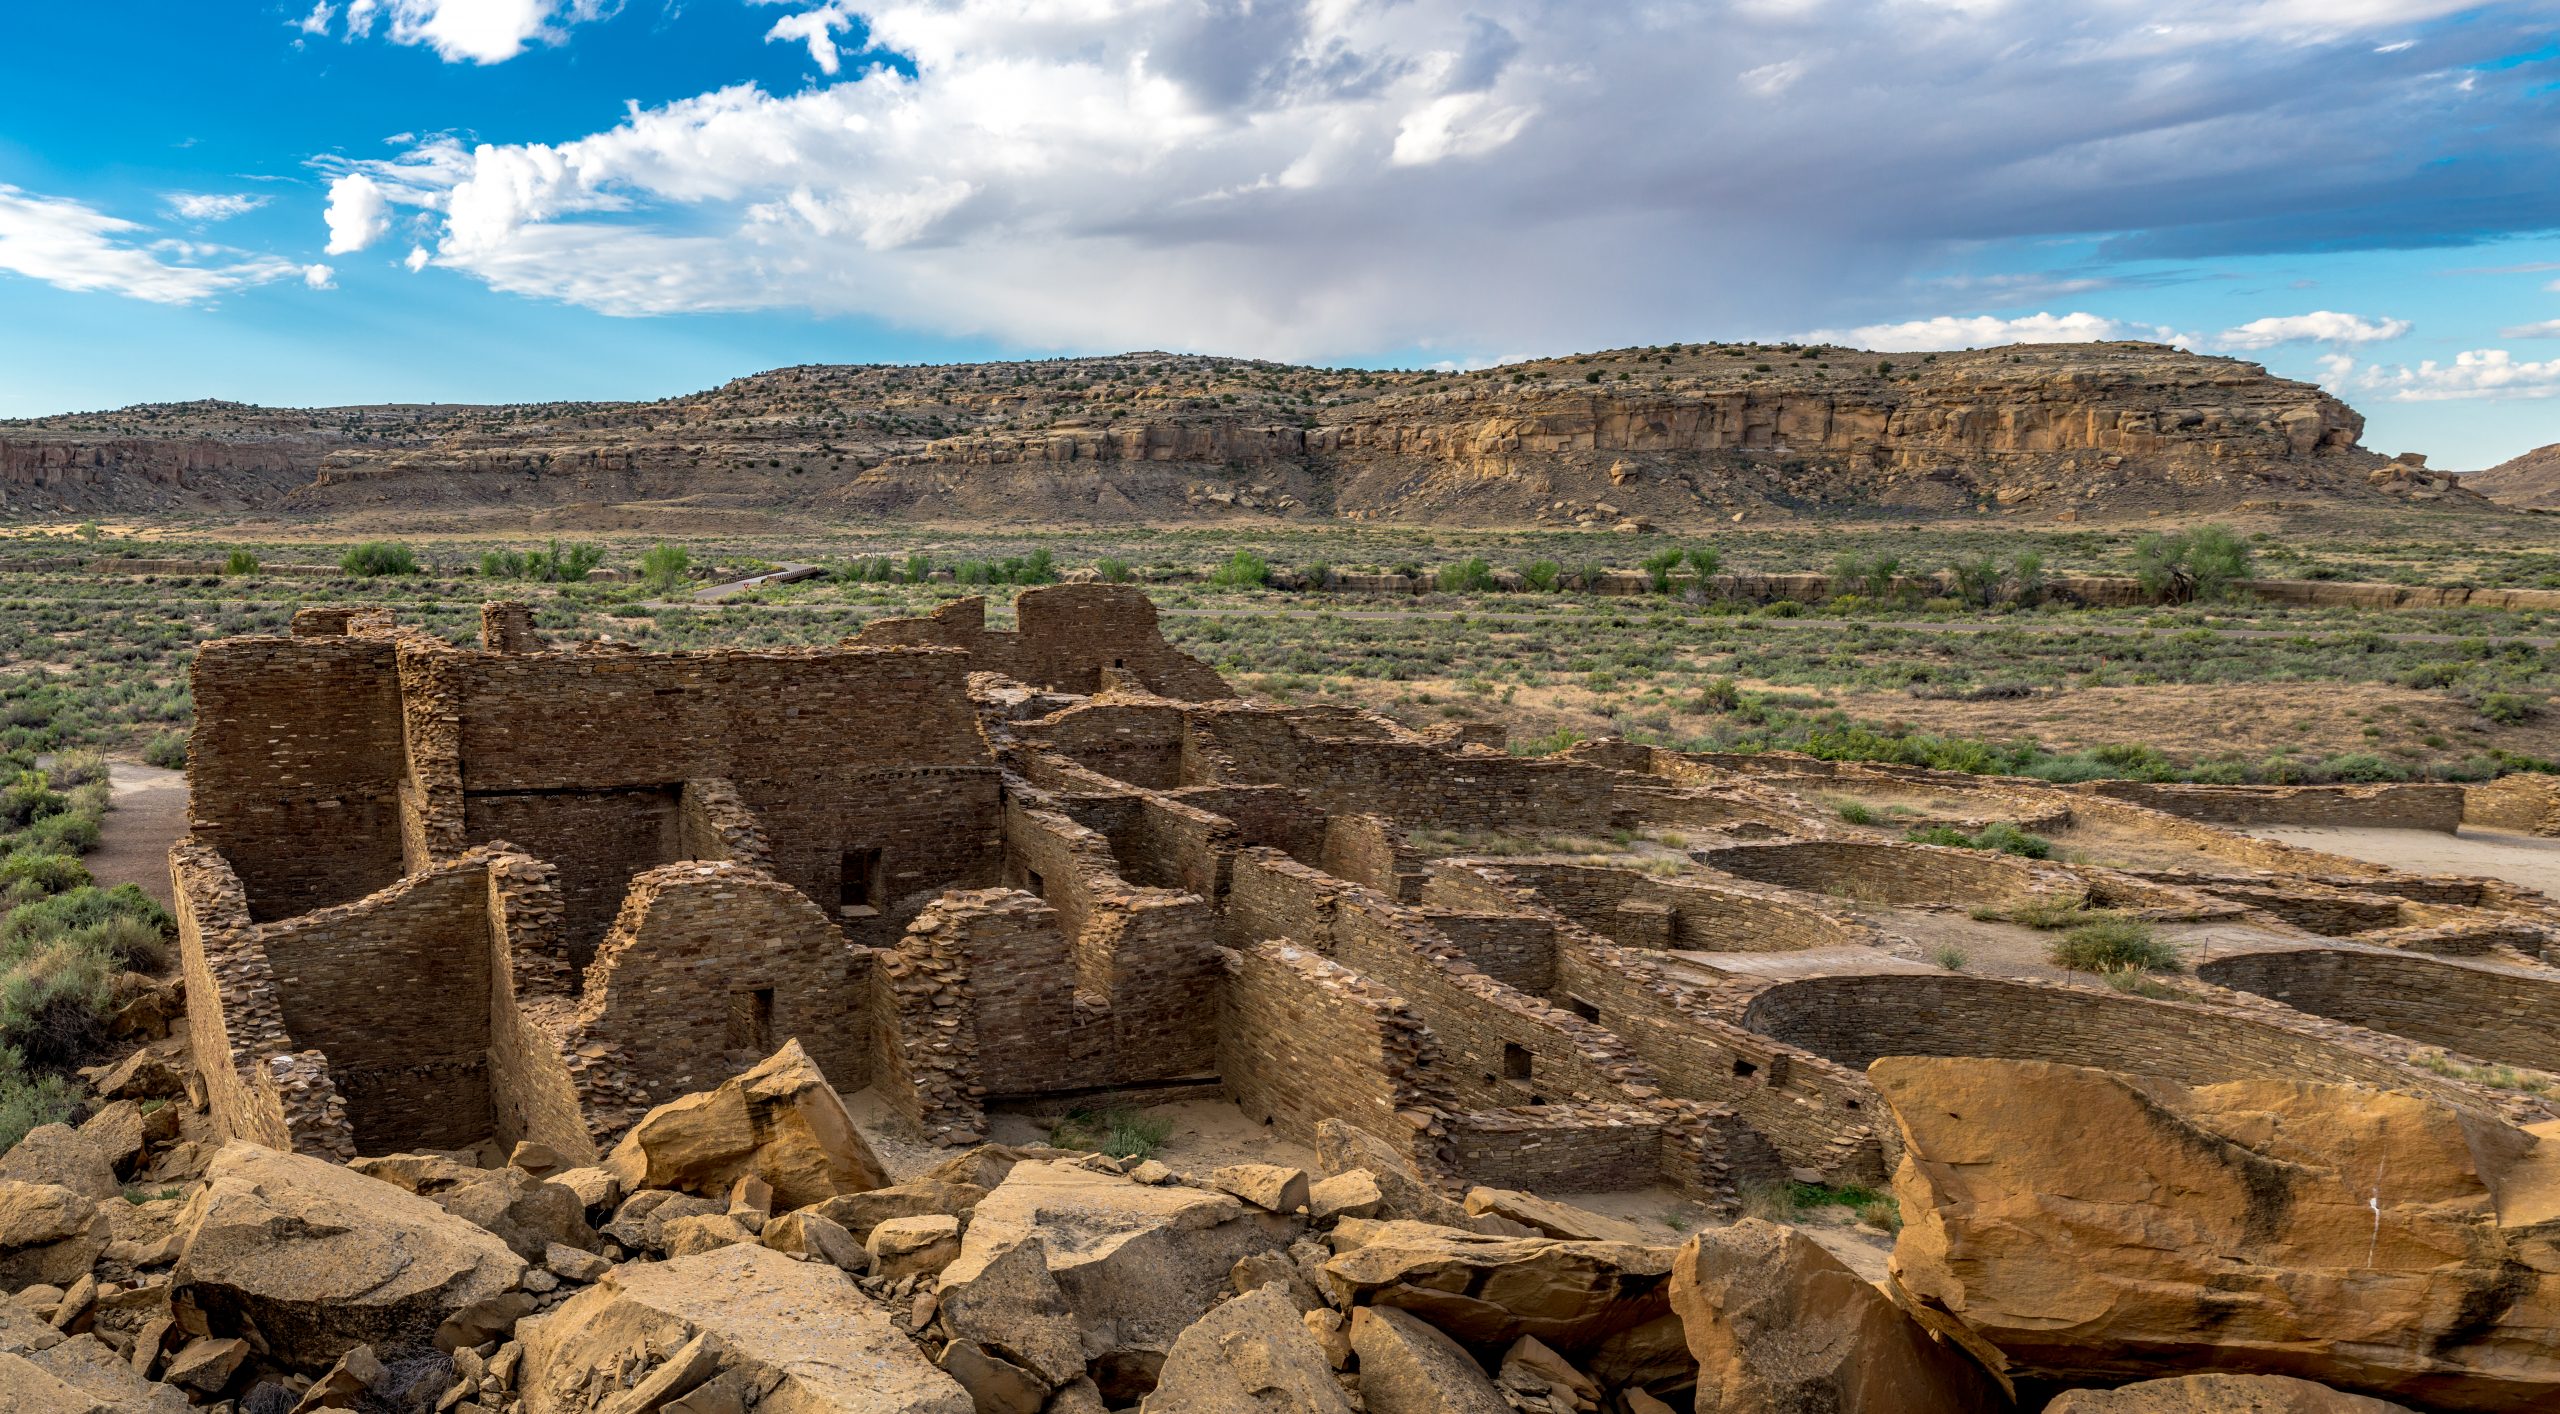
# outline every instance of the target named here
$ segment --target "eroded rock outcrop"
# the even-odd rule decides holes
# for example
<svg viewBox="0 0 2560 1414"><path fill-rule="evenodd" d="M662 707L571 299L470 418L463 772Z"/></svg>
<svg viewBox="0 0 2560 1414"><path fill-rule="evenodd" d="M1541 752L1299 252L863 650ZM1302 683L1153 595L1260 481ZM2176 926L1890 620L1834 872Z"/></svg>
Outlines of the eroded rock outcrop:
<svg viewBox="0 0 2560 1414"><path fill-rule="evenodd" d="M1869 1071L1902 1125L1906 1153L1894 1184L1906 1222L1893 1256L1893 1281L1915 1309L2010 1373L2079 1382L2133 1379L2177 1367L2288 1375L2438 1409L2510 1409L2560 1399L2560 1152L2533 1133L2420 1096L2349 1086L2259 1079L2190 1088L2075 1066L1998 1060L1886 1057Z"/></svg>

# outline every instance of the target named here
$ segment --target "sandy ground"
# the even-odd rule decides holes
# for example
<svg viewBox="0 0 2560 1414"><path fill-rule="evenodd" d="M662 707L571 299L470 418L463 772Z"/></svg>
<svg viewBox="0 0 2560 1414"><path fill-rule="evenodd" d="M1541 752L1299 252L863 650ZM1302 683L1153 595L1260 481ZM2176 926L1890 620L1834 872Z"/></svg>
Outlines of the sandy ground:
<svg viewBox="0 0 2560 1414"><path fill-rule="evenodd" d="M82 859L95 880L102 887L134 882L165 907L173 905L167 850L187 829L187 790L185 772L114 760L110 764L111 805L102 822L100 846Z"/></svg>
<svg viewBox="0 0 2560 1414"><path fill-rule="evenodd" d="M2373 862L2412 872L2486 876L2502 879L2560 897L2560 839L2467 827L2454 834L2411 829L2299 826L2254 829L2248 832L2258 837Z"/></svg>

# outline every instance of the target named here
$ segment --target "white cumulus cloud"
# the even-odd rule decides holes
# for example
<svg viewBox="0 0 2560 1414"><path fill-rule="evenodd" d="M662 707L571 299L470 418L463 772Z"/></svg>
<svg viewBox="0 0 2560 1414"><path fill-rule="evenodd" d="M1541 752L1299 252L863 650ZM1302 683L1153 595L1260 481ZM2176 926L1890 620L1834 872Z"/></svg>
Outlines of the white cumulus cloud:
<svg viewBox="0 0 2560 1414"><path fill-rule="evenodd" d="M1838 344L1890 352L1936 351L2020 343L2076 343L2136 339L2175 344L2193 344L2193 338L2161 326L2122 321L2085 312L2057 315L2043 312L2015 318L1988 316L1944 316L1903 322L1814 331L1803 336L1804 342Z"/></svg>
<svg viewBox="0 0 2560 1414"><path fill-rule="evenodd" d="M335 272L331 266L315 263L303 267L301 274L306 287L316 290L325 290L335 288Z"/></svg>
<svg viewBox="0 0 2560 1414"><path fill-rule="evenodd" d="M565 39L568 25L600 18L614 9L616 0L350 0L345 12L344 37L351 41L371 36L378 20L387 20L387 36L397 44L428 47L446 62L501 63L518 55L534 42L557 43ZM323 0L295 25L305 34L324 35L332 31L334 5Z"/></svg>
<svg viewBox="0 0 2560 1414"><path fill-rule="evenodd" d="M2414 366L2368 366L2355 373L2355 386L2398 402L2421 402L2471 399L2526 400L2560 396L2560 360L2519 361L2503 349L2461 351L2450 364L2428 359Z"/></svg>
<svg viewBox="0 0 2560 1414"><path fill-rule="evenodd" d="M2541 339L2560 338L2560 319L2555 319L2506 328L2501 331L2501 337L2511 339Z"/></svg>
<svg viewBox="0 0 2560 1414"><path fill-rule="evenodd" d="M71 199L47 196L0 183L0 270L36 279L65 290L106 292L163 304L193 303L233 290L296 276L301 267L282 259L179 241L151 241L145 227Z"/></svg>
<svg viewBox="0 0 2560 1414"><path fill-rule="evenodd" d="M342 174L330 183L325 219L330 235L325 249L330 255L359 252L389 231L392 221L390 201L382 185L361 172Z"/></svg>
<svg viewBox="0 0 2560 1414"><path fill-rule="evenodd" d="M2223 331L2215 341L2221 348L2239 350L2263 350L2294 343L2317 343L2335 347L2356 346L2399 338L2411 330L2409 321L2391 318L2369 319L2358 315L2329 311L2319 311L2301 315L2264 317Z"/></svg>
<svg viewBox="0 0 2560 1414"><path fill-rule="evenodd" d="M237 194L171 193L164 199L169 212L183 220L198 222L222 221L246 214L269 204L273 198L262 195Z"/></svg>
<svg viewBox="0 0 2560 1414"><path fill-rule="evenodd" d="M2423 23L2480 6L2451 0L2115 0L2089 7L1886 0L1652 0L1641 6L1550 0L799 0L765 37L806 45L822 81L785 95L742 84L629 111L605 129L475 146L434 137L381 160L327 159L328 169L419 215L433 261L500 289L624 314L789 307L1042 346L1177 346L1306 358L1439 343L1450 349L1589 347L1821 324L1878 328L1903 341L2173 337L2172 331L2083 315L2014 313L2071 292L1924 294L1961 253L2042 241L2098 241L2107 261L2471 239L2490 206L2447 153L2474 154L2510 176L2500 230L2560 226L2560 151L2532 136L2530 76L2464 64L2524 47L2530 24L2501 10L2458 28ZM479 0L468 28L459 0L349 0L344 21L490 63L602 9L604 0ZM333 187L331 252L379 239L386 219ZM908 62L854 70L837 45L848 34ZM1895 322L1961 301L1984 316Z"/></svg>

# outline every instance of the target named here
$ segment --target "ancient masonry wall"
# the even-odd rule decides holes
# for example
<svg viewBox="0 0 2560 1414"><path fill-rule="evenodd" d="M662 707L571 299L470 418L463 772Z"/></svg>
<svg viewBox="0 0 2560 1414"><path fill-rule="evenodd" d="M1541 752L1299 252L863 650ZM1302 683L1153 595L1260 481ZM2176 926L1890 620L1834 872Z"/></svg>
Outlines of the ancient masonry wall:
<svg viewBox="0 0 2560 1414"><path fill-rule="evenodd" d="M473 855L403 879L360 900L256 927L257 939L270 964L285 1027L300 1045L326 1053L361 1151L379 1154L411 1149L467 1147L494 1131L486 1060L490 1043L491 946L486 855Z"/></svg>
<svg viewBox="0 0 2560 1414"><path fill-rule="evenodd" d="M1269 709L1238 708L1194 711L1190 722L1214 753L1199 758L1223 774L1201 777L1186 758L1185 780L1192 783L1233 780L1276 782L1302 790L1328 812L1381 814L1403 824L1455 829L1505 829L1533 823L1547 829L1606 829L1610 823L1613 776L1605 771L1572 763L1451 749L1423 741L1324 737L1301 730L1290 715Z"/></svg>
<svg viewBox="0 0 2560 1414"><path fill-rule="evenodd" d="M2196 969L2201 979L2266 997L2296 1009L2492 1061L2560 1072L2560 983L2512 972L2363 950L2301 949L2246 954L2207 961Z"/></svg>
<svg viewBox="0 0 2560 1414"><path fill-rule="evenodd" d="M1401 827L1394 820L1372 814L1334 814L1328 817L1317 864L1327 873L1374 890L1407 904L1418 900L1425 875L1419 856L1405 844Z"/></svg>
<svg viewBox="0 0 2560 1414"><path fill-rule="evenodd" d="M1421 911L1422 922L1446 939L1473 967L1507 986L1532 994L1547 995L1553 990L1558 943L1556 919L1512 912L1465 912L1425 907Z"/></svg>
<svg viewBox="0 0 2560 1414"><path fill-rule="evenodd" d="M301 1057L285 1027L270 965L252 933L244 891L218 852L189 838L172 847L171 860L183 975L190 1004L186 1014L188 1049L206 1089L207 1106L221 1132L273 1148L349 1159L355 1152L342 1104L327 1080L325 1062ZM290 1090L278 1086L278 1061L300 1089ZM309 1103L288 1109L288 1095Z"/></svg>
<svg viewBox="0 0 2560 1414"><path fill-rule="evenodd" d="M1227 951L1221 992L1218 1066L1227 1094L1250 1117L1271 1125L1282 1138L1312 1145L1317 1122L1337 1118L1379 1139L1429 1173L1447 1170L1445 1119L1452 1104L1433 1075L1440 1067L1437 1043L1428 1028L1386 988L1293 943L1270 940Z"/></svg>
<svg viewBox="0 0 2560 1414"><path fill-rule="evenodd" d="M1019 632L989 631L984 626L985 600L973 597L941 606L928 617L873 621L847 642L860 647L931 646L967 651L980 670L999 672L1033 686L1086 695L1103 690L1106 671L1143 683L1152 692L1178 700L1207 701L1232 697L1232 691L1209 665L1166 644L1158 631L1153 601L1137 587L1093 584L1049 586L1024 592L1014 601Z"/></svg>
<svg viewBox="0 0 2560 1414"><path fill-rule="evenodd" d="M2464 786L2463 823L2479 827L2506 830L2542 836L2560 836L2560 776L2541 773L2518 772L2484 784Z"/></svg>
<svg viewBox="0 0 2560 1414"><path fill-rule="evenodd" d="M191 673L197 715L190 749L191 833L224 856L244 887L251 918L263 921L355 899L392 882L404 871L397 788L403 764L402 723L392 643L379 639L321 635L289 638L232 638L204 644Z"/></svg>
<svg viewBox="0 0 2560 1414"><path fill-rule="evenodd" d="M2393 1089L2436 1089L2427 1077L2375 1054L2259 1019L2191 1004L2102 994L2074 987L1994 979L1904 974L1838 976L1779 983L1762 990L1739 1011L1742 1025L1860 1069L1882 1055L1960 1055L2091 1064L2198 1085L2248 1077L2357 1082ZM2453 1096L2455 1103L2477 1103L2474 1096Z"/></svg>
<svg viewBox="0 0 2560 1414"><path fill-rule="evenodd" d="M2229 826L2316 825L2420 829L2452 833L2464 822L2465 788L2458 785L2420 783L2331 786L2233 786L2165 784L2123 781L2096 781L2073 787L2078 791L2139 804L2191 819Z"/></svg>
<svg viewBox="0 0 2560 1414"><path fill-rule="evenodd" d="M1973 850L1898 843L1818 840L1731 846L1704 852L1699 861L1714 869L1754 881L1890 904L1947 905L2021 900L2028 897L2085 898L2086 886L2066 869Z"/></svg>
<svg viewBox="0 0 2560 1414"><path fill-rule="evenodd" d="M1036 1044L1039 1037L987 1037L980 1023L979 985L1016 989L1019 1002L1036 1007L1074 996L1058 976L996 972L981 979L977 964L982 958L1002 965L1048 946L1058 927L1055 911L1028 894L1009 889L951 893L935 901L911 924L898 947L881 956L872 1002L875 1085L890 1104L937 1144L963 1144L984 1138L987 1085L981 1047L983 1043ZM1070 1032L1064 1049L1079 1044ZM999 1055L999 1070L1012 1064Z"/></svg>
<svg viewBox="0 0 2560 1414"><path fill-rule="evenodd" d="M1166 794L1166 799L1206 811L1237 826L1236 847L1261 846L1273 848L1305 863L1319 858L1329 816L1302 792L1283 785L1234 784L1186 787Z"/></svg>
<svg viewBox="0 0 2560 1414"><path fill-rule="evenodd" d="M1690 951L1768 952L1878 944L1876 932L1846 915L1826 911L1773 890L1655 877L1630 868L1551 861L1503 859L1495 867L1519 883L1534 888L1538 898L1583 926L1625 944ZM1628 935L1667 926L1668 943ZM1435 887L1450 874L1444 870L1434 878Z"/></svg>
<svg viewBox="0 0 2560 1414"><path fill-rule="evenodd" d="M849 1094L869 1083L872 1047L859 1021L867 1013L873 960L869 951L851 944L809 899L759 868L726 862L685 862L654 868L635 879L612 928L586 971L576 1031L564 1041L571 1050L596 1041L615 1048L627 1074L657 1103L716 1085L761 1060L786 1041L797 1039L836 1088Z"/></svg>
<svg viewBox="0 0 2560 1414"><path fill-rule="evenodd" d="M571 1065L592 1067L605 1057L574 1056L559 1044L574 1015L574 991L556 873L548 863L522 855L496 854L490 859L488 908L493 957L489 1031L489 1082L498 1140L507 1147L528 1140L548 1146L574 1167L598 1158L597 1139L635 1118L640 1095L603 1096L591 1107Z"/></svg>
<svg viewBox="0 0 2560 1414"><path fill-rule="evenodd" d="M1043 720L1024 724L1020 729L1023 739L1122 785L1157 790L1182 786L1182 744L1185 731L1184 709L1170 702L1101 700L1071 707Z"/></svg>

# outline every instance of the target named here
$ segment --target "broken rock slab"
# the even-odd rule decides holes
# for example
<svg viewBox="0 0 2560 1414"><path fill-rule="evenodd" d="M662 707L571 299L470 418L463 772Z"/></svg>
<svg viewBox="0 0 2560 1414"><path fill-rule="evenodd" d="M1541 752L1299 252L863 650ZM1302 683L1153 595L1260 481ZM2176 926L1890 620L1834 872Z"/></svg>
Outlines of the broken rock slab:
<svg viewBox="0 0 2560 1414"><path fill-rule="evenodd" d="M757 1066L710 1091L691 1094L651 1110L626 1133L602 1164L629 1190L674 1189L725 1200L740 1176L753 1174L772 1187L774 1206L784 1211L887 1185L885 1168L853 1122L840 1097L795 1039Z"/></svg>
<svg viewBox="0 0 2560 1414"><path fill-rule="evenodd" d="M1067 1310L1083 1333L1086 1357L1115 1376L1104 1381L1106 1395L1128 1388L1144 1389L1180 1334L1227 1293L1231 1270L1247 1254L1286 1249L1303 1229L1303 1219L1263 1212L1226 1193L1181 1186L1151 1186L1072 1162L1032 1161L1017 1163L975 1208L957 1260L941 1273L945 1301L967 1303L966 1293L1006 1252L1035 1240Z"/></svg>
<svg viewBox="0 0 2560 1414"><path fill-rule="evenodd" d="M221 1149L208 1168L206 1185L189 1201L179 1220L184 1242L172 1277L172 1302L191 1329L247 1338L254 1350L289 1368L319 1373L357 1344L391 1347L423 1344L446 1320L515 1292L527 1264L494 1235L431 1202L325 1160L234 1142Z"/></svg>
<svg viewBox="0 0 2560 1414"><path fill-rule="evenodd" d="M659 1409L707 1388L715 1393L695 1402L705 1408L733 1393L758 1414L973 1414L973 1402L960 1385L932 1365L844 1273L825 1263L799 1261L761 1246L744 1244L664 1262L624 1264L555 1310L520 1325L524 1351L518 1382L526 1414L596 1414L629 1408ZM656 1402L623 1402L645 1388Z"/></svg>
<svg viewBox="0 0 2560 1414"><path fill-rule="evenodd" d="M1365 1170L1380 1197L1371 1215L1385 1219L1417 1221L1452 1227L1468 1227L1466 1211L1430 1187L1410 1160L1368 1132L1336 1119L1319 1120L1315 1132L1319 1168L1329 1178Z"/></svg>
<svg viewBox="0 0 2560 1414"><path fill-rule="evenodd" d="M1355 1414L1319 1342L1303 1323L1302 1313L1277 1290L1266 1288L1216 1307L1180 1335L1163 1363L1160 1381L1140 1407L1143 1414ZM1368 1414L1383 1414L1374 1404Z"/></svg>
<svg viewBox="0 0 2560 1414"><path fill-rule="evenodd" d="M1936 1339L1880 1291L1795 1228L1748 1218L1729 1227L1702 1232L1681 1247L1676 1255L1670 1296L1698 1365L1699 1404L1729 1414L1780 1414L1805 1408L1843 1414L1973 1414L2009 1408L2009 1399L1967 1354Z"/></svg>
<svg viewBox="0 0 2560 1414"><path fill-rule="evenodd" d="M69 1285L88 1273L113 1238L113 1230L97 1201L60 1185L0 1180L0 1287L13 1291L35 1284Z"/></svg>
<svg viewBox="0 0 2560 1414"><path fill-rule="evenodd" d="M1537 1337L1607 1385L1655 1384L1677 1379L1691 1363L1680 1325L1670 1306L1671 1249L1633 1244L1497 1237L1415 1222L1345 1220L1331 1233L1337 1252L1322 1268L1323 1281L1337 1306L1371 1305L1406 1310L1467 1345L1505 1346L1525 1335Z"/></svg>
<svg viewBox="0 0 2560 1414"><path fill-rule="evenodd" d="M2181 1366L2287 1376L2439 1410L2502 1410L2560 1403L2560 1263L2551 1256L2560 1214L2560 1147L2530 1131L2419 1094L2288 1080L2244 1080L2197 1087L2045 1062L1889 1057L1869 1069L1906 1137L1895 1186L1905 1220L1891 1272L1907 1306L2013 1373L2075 1384L2142 1379Z"/></svg>
<svg viewBox="0 0 2560 1414"><path fill-rule="evenodd" d="M2312 1382L2280 1376L2205 1374L2140 1382L2110 1390L2067 1391L2046 1406L2046 1414L2411 1414L2404 1405L2342 1392Z"/></svg>
<svg viewBox="0 0 2560 1414"><path fill-rule="evenodd" d="M1472 1356L1445 1333L1406 1312L1386 1307L1361 1307L1352 1312L1348 1341L1359 1360L1359 1390L1368 1414L1509 1414L1510 1404Z"/></svg>

